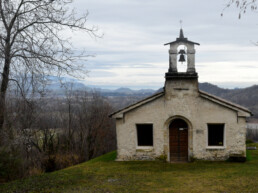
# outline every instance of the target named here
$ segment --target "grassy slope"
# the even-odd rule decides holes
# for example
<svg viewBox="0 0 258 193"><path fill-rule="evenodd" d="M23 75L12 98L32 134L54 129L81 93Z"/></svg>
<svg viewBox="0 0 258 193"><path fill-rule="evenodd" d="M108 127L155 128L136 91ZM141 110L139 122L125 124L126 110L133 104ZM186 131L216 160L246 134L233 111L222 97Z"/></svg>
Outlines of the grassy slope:
<svg viewBox="0 0 258 193"><path fill-rule="evenodd" d="M114 162L115 156L115 151L85 163L59 171L29 178L0 185L0 192L70 192L133 192L220 192L258 192L258 150L250 150L248 154L252 157L251 161L244 163L214 162L200 162L177 164L172 164L160 162ZM249 144L252 146L256 145L258 149L258 144Z"/></svg>

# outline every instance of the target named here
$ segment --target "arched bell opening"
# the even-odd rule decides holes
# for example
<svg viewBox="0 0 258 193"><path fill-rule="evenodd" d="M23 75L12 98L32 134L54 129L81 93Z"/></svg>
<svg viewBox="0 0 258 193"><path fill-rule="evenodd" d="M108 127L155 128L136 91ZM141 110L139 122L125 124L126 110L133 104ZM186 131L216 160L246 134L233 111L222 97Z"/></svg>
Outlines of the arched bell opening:
<svg viewBox="0 0 258 193"><path fill-rule="evenodd" d="M188 63L187 60L187 47L184 45L179 45L177 49L177 68L178 72L186 72L187 70Z"/></svg>
<svg viewBox="0 0 258 193"><path fill-rule="evenodd" d="M188 140L189 126L186 121L180 118L174 118L169 125L169 153L170 159L168 159L172 162L187 162L188 160Z"/></svg>

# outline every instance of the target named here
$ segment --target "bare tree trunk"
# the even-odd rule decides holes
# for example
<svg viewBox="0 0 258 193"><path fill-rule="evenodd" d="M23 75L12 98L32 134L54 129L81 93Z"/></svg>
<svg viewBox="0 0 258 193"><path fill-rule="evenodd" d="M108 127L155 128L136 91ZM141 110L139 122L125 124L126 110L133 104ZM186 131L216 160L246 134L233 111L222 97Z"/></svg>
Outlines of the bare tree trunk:
<svg viewBox="0 0 258 193"><path fill-rule="evenodd" d="M5 62L3 71L2 76L2 81L0 91L0 130L4 129L3 128L5 113L5 103L6 93L8 86L9 79L10 63L11 61L10 56L10 46L8 45L7 44L6 49Z"/></svg>

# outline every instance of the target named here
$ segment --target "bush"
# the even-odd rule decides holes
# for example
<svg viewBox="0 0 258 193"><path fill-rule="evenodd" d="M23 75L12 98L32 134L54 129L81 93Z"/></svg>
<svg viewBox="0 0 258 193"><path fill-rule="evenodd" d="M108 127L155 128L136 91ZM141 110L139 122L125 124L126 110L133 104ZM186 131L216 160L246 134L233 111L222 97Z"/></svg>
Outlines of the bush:
<svg viewBox="0 0 258 193"><path fill-rule="evenodd" d="M42 164L43 168L44 168L45 172L50 172L61 169L74 165L80 163L80 157L78 155L74 154L70 154L66 153L68 154L58 154L47 156L44 160Z"/></svg>
<svg viewBox="0 0 258 193"><path fill-rule="evenodd" d="M246 144L250 144L255 142L251 139L247 139L246 142Z"/></svg>
<svg viewBox="0 0 258 193"><path fill-rule="evenodd" d="M16 179L20 177L21 178L23 165L18 153L17 152L13 152L11 153L3 149L0 149L0 181L7 181Z"/></svg>
<svg viewBox="0 0 258 193"><path fill-rule="evenodd" d="M247 150L246 153L246 159L247 161L251 161L252 159L252 158L251 154L249 150Z"/></svg>
<svg viewBox="0 0 258 193"><path fill-rule="evenodd" d="M45 172L51 172L57 170L56 163L55 156L52 155L48 157L43 160L43 165L42 163L44 170L45 168Z"/></svg>
<svg viewBox="0 0 258 193"><path fill-rule="evenodd" d="M56 160L56 165L59 166L55 169L61 169L77 164L81 162L80 159L80 157L76 154L71 153L67 153L65 154L57 154L56 157L55 162Z"/></svg>

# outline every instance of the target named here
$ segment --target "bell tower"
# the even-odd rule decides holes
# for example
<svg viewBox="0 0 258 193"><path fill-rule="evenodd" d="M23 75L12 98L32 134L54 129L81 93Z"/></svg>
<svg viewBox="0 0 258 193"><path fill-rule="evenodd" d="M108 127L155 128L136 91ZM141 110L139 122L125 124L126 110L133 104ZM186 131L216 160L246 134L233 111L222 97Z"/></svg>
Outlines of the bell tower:
<svg viewBox="0 0 258 193"><path fill-rule="evenodd" d="M187 69L186 74L196 75L197 77L197 74L195 70L195 50L194 46L197 45L201 45L198 43L190 41L186 38L185 38L183 33L183 29L181 27L179 38L177 38L175 39L177 40L163 45L170 45L169 54L169 66L168 73L166 73L166 77L168 74L168 76L173 74L178 73L177 68L177 57L179 53L180 55L179 61L181 62L185 62L184 56L186 55L187 57ZM184 51L186 50L181 49L178 53L178 48L181 44L187 48L187 52Z"/></svg>
<svg viewBox="0 0 258 193"><path fill-rule="evenodd" d="M165 83L165 89L167 93L175 93L175 90L198 90L198 75L195 68L195 45L200 45L199 43L193 42L188 40L188 38L184 37L183 29L181 27L180 31L179 36L175 41L164 44L165 46L168 45L170 46L169 51L169 67L168 71L165 75L166 82ZM178 72L178 62L183 62L181 63L187 62L187 68L185 72ZM183 46L185 48L183 49L178 50L178 48ZM178 61L178 57L179 55L179 59Z"/></svg>

